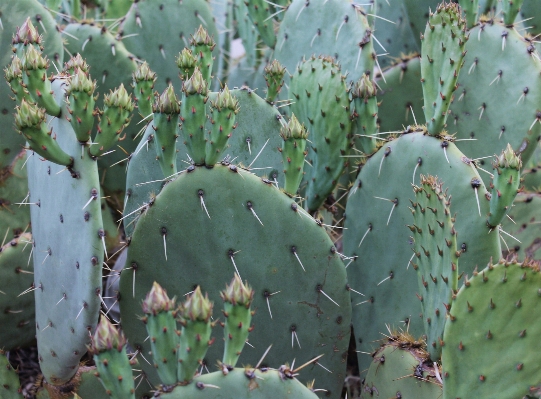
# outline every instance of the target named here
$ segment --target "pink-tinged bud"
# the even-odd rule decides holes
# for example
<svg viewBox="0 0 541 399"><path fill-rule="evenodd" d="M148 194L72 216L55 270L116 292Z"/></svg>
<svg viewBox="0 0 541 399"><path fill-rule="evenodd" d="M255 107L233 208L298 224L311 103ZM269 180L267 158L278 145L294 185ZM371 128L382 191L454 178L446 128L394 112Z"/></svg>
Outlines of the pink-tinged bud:
<svg viewBox="0 0 541 399"><path fill-rule="evenodd" d="M212 315L213 304L208 298L208 293L203 296L199 285L194 291L188 298L184 303L181 308L181 314L183 318L188 319L192 321L202 321L207 322Z"/></svg>
<svg viewBox="0 0 541 399"><path fill-rule="evenodd" d="M243 305L247 307L251 304L253 298L254 292L252 288L247 284L245 286L239 276L236 273L230 284L226 286L225 290L221 292L221 298L226 302L228 302L234 305Z"/></svg>
<svg viewBox="0 0 541 399"><path fill-rule="evenodd" d="M175 305L175 298L169 299L166 291L155 281L150 291L145 298L142 303L142 309L145 314L153 314L155 315L160 312L172 310Z"/></svg>
<svg viewBox="0 0 541 399"><path fill-rule="evenodd" d="M124 334L113 325L107 318L102 316L95 332L92 338L92 345L91 352L98 353L113 349L121 350L125 346L126 342Z"/></svg>

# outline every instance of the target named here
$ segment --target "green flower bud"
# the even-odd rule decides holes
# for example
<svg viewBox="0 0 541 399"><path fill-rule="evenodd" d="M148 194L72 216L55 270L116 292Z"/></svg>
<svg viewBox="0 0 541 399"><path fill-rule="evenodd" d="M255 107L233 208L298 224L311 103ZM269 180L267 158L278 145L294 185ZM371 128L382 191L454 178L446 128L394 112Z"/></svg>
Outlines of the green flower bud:
<svg viewBox="0 0 541 399"><path fill-rule="evenodd" d="M184 319L189 319L192 321L201 321L208 322L208 321L212 315L213 304L208 298L208 293L203 297L200 287L198 286L194 291L188 298L184 303L181 308L181 314Z"/></svg>
<svg viewBox="0 0 541 399"><path fill-rule="evenodd" d="M126 340L122 331L117 330L107 318L102 316L95 332L92 338L92 342L91 353L100 353L115 348L120 351L126 345Z"/></svg>
<svg viewBox="0 0 541 399"><path fill-rule="evenodd" d="M505 168L513 168L519 171L522 166L521 158L515 154L515 152L510 144L508 142L506 149L502 151L502 153L496 160L494 166L496 168L500 167Z"/></svg>
<svg viewBox="0 0 541 399"><path fill-rule="evenodd" d="M252 301L254 293L253 289L248 285L244 285L241 279L236 273L229 286L227 284L225 290L220 293L222 299L226 302L228 302L234 305L243 305L249 307Z"/></svg>
<svg viewBox="0 0 541 399"><path fill-rule="evenodd" d="M21 27L18 28L12 39L12 44L14 45L21 44L26 45L31 44L35 44L41 46L42 38L39 34L37 30L32 23L30 17L28 17Z"/></svg>
<svg viewBox="0 0 541 399"><path fill-rule="evenodd" d="M122 84L114 91L112 91L109 95L105 95L104 102L105 106L125 109L130 112L134 110L134 104L129 93L126 90Z"/></svg>
<svg viewBox="0 0 541 399"><path fill-rule="evenodd" d="M153 72L149 67L148 63L146 61L141 64L139 64L136 70L133 74L133 78L135 82L147 81L154 82L156 79L156 73Z"/></svg>
<svg viewBox="0 0 541 399"><path fill-rule="evenodd" d="M308 131L307 131L305 126L298 121L298 120L293 113L289 122L286 126L281 128L280 136L285 140L290 138L299 139L306 139L308 135Z"/></svg>
<svg viewBox="0 0 541 399"><path fill-rule="evenodd" d="M206 96L208 92L207 84L202 75L199 68L195 68L191 78L184 82L183 87L183 91L188 95L192 94L196 94L196 93L201 95Z"/></svg>
<svg viewBox="0 0 541 399"><path fill-rule="evenodd" d="M237 99L233 96L231 94L226 84L223 90L218 93L214 102L211 102L212 107L219 110L223 109L227 109L232 110L236 115L239 110L239 103Z"/></svg>
<svg viewBox="0 0 541 399"><path fill-rule="evenodd" d="M15 122L17 129L21 130L28 127L39 127L45 120L45 110L39 107L35 104L27 101L23 99L20 106L16 107Z"/></svg>
<svg viewBox="0 0 541 399"><path fill-rule="evenodd" d="M275 59L276 60L273 60L271 64L266 66L264 69L265 75L265 80L269 81L268 80L270 76L271 77L277 81L281 81L285 75L286 69L283 65L281 65L279 61Z"/></svg>
<svg viewBox="0 0 541 399"><path fill-rule="evenodd" d="M203 27L204 26L200 25L194 36L193 35L189 43L193 46L201 45L205 45L211 48L211 51L215 46L216 44L213 39Z"/></svg>
<svg viewBox="0 0 541 399"><path fill-rule="evenodd" d="M71 77L69 86L67 90L67 94L70 95L74 92L86 92L89 96L93 94L96 87L96 82L91 80L89 75L80 69L76 68L73 76Z"/></svg>
<svg viewBox="0 0 541 399"><path fill-rule="evenodd" d="M166 291L155 281L150 291L146 296L142 303L142 309L145 314L151 314L155 315L163 311L167 311L172 310L175 305L175 298L169 299Z"/></svg>
<svg viewBox="0 0 541 399"><path fill-rule="evenodd" d="M156 113L156 112L168 114L180 114L180 104L172 85L169 85L160 96L156 96L156 100L153 106L153 112Z"/></svg>
<svg viewBox="0 0 541 399"><path fill-rule="evenodd" d="M21 79L22 77L22 66L21 61L17 56L13 56L11 63L4 69L5 75L5 77L8 83L16 79Z"/></svg>
<svg viewBox="0 0 541 399"><path fill-rule="evenodd" d="M37 70L41 69L45 70L48 68L49 64L48 60L33 46L27 47L22 60L22 68L25 70Z"/></svg>
<svg viewBox="0 0 541 399"><path fill-rule="evenodd" d="M184 48L177 58L176 61L177 65L180 70L180 73L182 80L186 80L190 78L197 64L197 60L190 49Z"/></svg>
<svg viewBox="0 0 541 399"><path fill-rule="evenodd" d="M368 99L376 96L377 92L377 87L374 81L370 80L370 76L363 74L361 78L353 84L352 91L352 96L355 98L361 98Z"/></svg>
<svg viewBox="0 0 541 399"><path fill-rule="evenodd" d="M89 71L89 66L79 53L72 57L71 57L69 61L64 64L64 71L68 72L70 74L74 72L74 71L78 69L86 73L90 72Z"/></svg>

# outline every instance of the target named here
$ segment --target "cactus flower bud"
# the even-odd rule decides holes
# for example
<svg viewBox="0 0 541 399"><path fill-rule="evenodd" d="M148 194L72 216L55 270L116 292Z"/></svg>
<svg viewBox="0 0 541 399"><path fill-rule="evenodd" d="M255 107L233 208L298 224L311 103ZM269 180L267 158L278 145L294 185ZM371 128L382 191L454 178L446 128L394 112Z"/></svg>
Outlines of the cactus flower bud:
<svg viewBox="0 0 541 399"><path fill-rule="evenodd" d="M226 85L222 91L218 92L215 101L211 102L213 108L217 108L219 110L225 109L232 110L236 115L239 110L239 105L238 101L235 97L231 95L231 93Z"/></svg>
<svg viewBox="0 0 541 399"><path fill-rule="evenodd" d="M221 292L221 298L226 302L228 302L234 305L243 305L249 307L252 301L254 293L253 289L247 284L245 286L239 276L236 273L230 284L226 286L225 290Z"/></svg>
<svg viewBox="0 0 541 399"><path fill-rule="evenodd" d="M17 129L22 130L29 127L34 128L39 127L45 120L45 110L39 107L35 104L27 101L23 99L20 106L16 108L15 118L15 122Z"/></svg>
<svg viewBox="0 0 541 399"><path fill-rule="evenodd" d="M180 76L183 81L188 80L192 76L193 72L197 65L197 61L191 50L187 48L184 48L177 58L176 61L177 65L180 70Z"/></svg>
<svg viewBox="0 0 541 399"><path fill-rule="evenodd" d="M150 291L145 298L142 303L142 309L145 314L151 314L155 315L160 312L172 310L175 305L175 298L169 299L166 291L155 281Z"/></svg>
<svg viewBox="0 0 541 399"><path fill-rule="evenodd" d="M508 142L506 149L502 151L501 155L496 159L494 167L497 168L513 168L519 171L522 166L521 157L516 155L511 145Z"/></svg>
<svg viewBox="0 0 541 399"><path fill-rule="evenodd" d="M69 61L64 64L64 71L70 74L71 74L77 69L78 69L86 73L90 72L89 71L89 66L79 53L72 57L71 57Z"/></svg>
<svg viewBox="0 0 541 399"><path fill-rule="evenodd" d="M41 45L42 41L42 37L39 34L37 30L32 23L30 17L28 17L23 24L17 30L12 39L12 45L23 44L23 45L34 44Z"/></svg>
<svg viewBox="0 0 541 399"><path fill-rule="evenodd" d="M374 81L370 80L370 76L363 74L361 78L353 84L352 90L352 94L353 98L361 98L368 99L377 96L377 87Z"/></svg>
<svg viewBox="0 0 541 399"><path fill-rule="evenodd" d="M15 55L12 59L11 63L4 69L5 75L5 77L8 83L16 79L20 79L22 76L22 67L21 60L16 56Z"/></svg>
<svg viewBox="0 0 541 399"><path fill-rule="evenodd" d="M168 114L180 114L180 104L172 85L169 85L160 96L156 96L156 100L153 106L153 112L156 113L156 112Z"/></svg>
<svg viewBox="0 0 541 399"><path fill-rule="evenodd" d="M120 351L125 346L126 342L125 336L121 331L116 329L109 320L105 317L101 317L100 321L94 334L92 338L92 349L91 349L93 353L98 353L110 350L114 348Z"/></svg>
<svg viewBox="0 0 541 399"><path fill-rule="evenodd" d="M75 92L83 92L91 96L93 94L96 87L96 81L93 82L87 73L80 69L76 68L74 73L70 80L69 86L66 92L68 96Z"/></svg>
<svg viewBox="0 0 541 399"><path fill-rule="evenodd" d="M307 139L308 133L305 126L298 121L294 114L293 114L288 124L282 127L280 134L283 139L286 140L290 138L297 139Z"/></svg>
<svg viewBox="0 0 541 399"><path fill-rule="evenodd" d="M203 296L199 285L194 291L188 298L184 303L181 308L181 313L184 318L193 321L201 321L208 322L208 321L212 315L213 304L208 298L208 293Z"/></svg>
<svg viewBox="0 0 541 399"><path fill-rule="evenodd" d="M206 29L201 25L200 25L198 29L192 37L190 41L191 46L204 45L211 47L211 51L213 49L216 44L213 39L208 33Z"/></svg>
<svg viewBox="0 0 541 399"><path fill-rule="evenodd" d="M151 70L147 62L146 61L141 64L139 64L136 70L133 74L133 78L135 82L148 81L154 82L156 79L156 73Z"/></svg>
<svg viewBox="0 0 541 399"><path fill-rule="evenodd" d="M198 67L196 67L192 75L188 80L184 82L183 86L183 90L187 95L194 94L199 94L205 96L207 95L208 90L206 82L203 77Z"/></svg>
<svg viewBox="0 0 541 399"><path fill-rule="evenodd" d="M132 112L134 108L134 104L129 93L125 89L122 83L118 88L113 91L109 93L109 95L106 94L104 98L104 104L108 107L112 107L124 109L130 112Z"/></svg>
<svg viewBox="0 0 541 399"><path fill-rule="evenodd" d="M23 56L22 61L22 68L25 70L46 70L49 65L48 61L34 46L29 46L26 50Z"/></svg>

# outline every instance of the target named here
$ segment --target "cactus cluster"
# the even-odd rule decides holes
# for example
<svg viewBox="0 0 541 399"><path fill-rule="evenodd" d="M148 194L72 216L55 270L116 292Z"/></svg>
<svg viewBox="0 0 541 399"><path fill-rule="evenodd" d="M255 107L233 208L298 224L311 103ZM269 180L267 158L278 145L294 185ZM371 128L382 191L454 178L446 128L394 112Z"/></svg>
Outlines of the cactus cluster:
<svg viewBox="0 0 541 399"><path fill-rule="evenodd" d="M346 380L348 396L393 398L538 397L541 391L541 369L535 357L540 345L539 289L540 155L541 113L539 103L541 62L536 41L541 11L536 0L470 1L408 0L361 2L345 0L243 1L164 0L116 1L0 0L0 61L5 77L0 84L0 325L0 347L9 350L36 342L41 376L34 389L36 397L119 398L342 398ZM0 397L21 398L19 377L1 351Z"/></svg>

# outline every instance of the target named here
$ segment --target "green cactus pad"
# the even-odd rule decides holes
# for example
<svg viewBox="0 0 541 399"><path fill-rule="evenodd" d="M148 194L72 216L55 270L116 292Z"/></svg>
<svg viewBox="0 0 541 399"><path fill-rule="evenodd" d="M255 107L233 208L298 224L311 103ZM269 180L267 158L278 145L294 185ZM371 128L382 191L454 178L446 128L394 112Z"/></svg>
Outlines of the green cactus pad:
<svg viewBox="0 0 541 399"><path fill-rule="evenodd" d="M462 252L457 252L457 235L454 226L454 219L451 215L451 199L443 189L443 183L433 176L426 176L420 175L420 186L414 185L415 197L411 207L414 223L408 226L411 231L415 242L414 249L415 256L411 262L418 275L418 290L422 311L428 349L431 359L438 360L441 356L441 346L443 331L445 325L447 311L453 292L458 289L458 258Z"/></svg>
<svg viewBox="0 0 541 399"><path fill-rule="evenodd" d="M541 329L541 318L539 314L541 277L538 264L500 263L493 266L490 262L488 267L466 280L452 304L450 320L445 328L442 358L444 385L444 399L473 397L485 397L520 398L534 392L541 382L538 355L540 347L539 333Z"/></svg>
<svg viewBox="0 0 541 399"><path fill-rule="evenodd" d="M490 233L486 223L486 216L489 210L489 202L485 197L486 190L477 171L473 169L471 161L464 157L454 144L424 135L420 132L406 134L386 144L366 162L359 174L348 197L344 235L344 253L348 256L358 256L348 267L348 276L351 286L365 295L353 298L353 323L358 349L364 352L372 352L375 340L380 339L387 323L393 328L409 326L409 332L417 337L424 333L419 315L421 311L420 303L415 294L419 291L416 274L411 264L413 243L410 238L411 231L405 226L411 224L411 214L408 207L413 196L411 184L419 184L419 174L430 174L438 176L445 184L453 198L453 212L463 216L455 222L458 249L463 251L460 258L460 269L469 273L478 265L483 265L491 256L500 257L500 244L497 230ZM366 355L359 355L360 369L365 369L370 361ZM479 185L476 192L472 186L472 181ZM479 213L476 196L479 200Z"/></svg>
<svg viewBox="0 0 541 399"><path fill-rule="evenodd" d="M136 315L141 313L137 304L155 280L170 293L177 293L179 297L190 292L197 286L210 294L210 300L219 303L219 292L235 272L251 283L255 293L252 307L258 310L252 320L258 333L253 333L249 343L256 349L246 347L239 360L243 364L256 364L261 352L272 343L273 347L264 364L282 364L295 358L301 363L324 353L319 363L333 373L313 364L302 375L309 380L315 378L321 388L328 389L333 397L340 394L345 376L345 358L349 340L350 300L343 263L323 228L288 197L270 183L236 166L215 165L212 169L192 167L167 184L139 220L128 248L128 258L120 280L120 301L122 324L132 346L146 353L150 345L145 340L147 333ZM218 339L210 348L205 359L207 366L222 358L223 342ZM157 383L155 371L144 363L143 367L152 382ZM178 207L171 207L171 200L182 205Z"/></svg>
<svg viewBox="0 0 541 399"><path fill-rule="evenodd" d="M516 197L512 207L508 213L509 218L504 218L502 222L502 229L516 239L503 235L508 247L502 245L504 253L508 253L516 254L521 261L527 258L541 260L541 223L541 215L538 213L541 208L541 195L538 193L520 193Z"/></svg>
<svg viewBox="0 0 541 399"><path fill-rule="evenodd" d="M372 360L366 376L361 387L361 399L366 399L374 397L395 399L402 398L436 399L441 397L442 391L441 383L437 379L435 364L431 362L427 352L425 343L421 341L415 341L410 335L403 333L391 335L380 348L372 354Z"/></svg>
<svg viewBox="0 0 541 399"><path fill-rule="evenodd" d="M307 159L309 165L305 168L306 174L305 179L307 183L305 208L314 213L331 193L337 184L339 178L347 164L347 158L343 157L348 153L351 146L351 116L349 95L343 72L333 59L328 57L313 58L303 61L292 77L289 86L289 95L292 99L291 112L295 114L299 121L305 125L310 136L311 146L308 152Z"/></svg>
<svg viewBox="0 0 541 399"><path fill-rule="evenodd" d="M0 350L0 396L4 399L23 399L22 390L20 386L19 378L17 373L10 364L6 354L4 350Z"/></svg>
<svg viewBox="0 0 541 399"><path fill-rule="evenodd" d="M66 152L73 154L74 164L70 171L58 165L41 160L39 156L29 151L27 163L30 195L27 201L30 205L34 248L34 276L36 311L36 332L41 370L49 383L59 385L68 381L76 373L80 359L84 354L89 340L88 329L92 330L97 322L102 285L102 266L104 247L102 243L102 223L99 181L96 163L77 140L70 123L65 118L56 118L49 122L53 132L57 134L58 143ZM52 84L61 87L63 79L57 79ZM64 93L59 93L57 100L60 104ZM63 113L67 113L66 104L62 103Z"/></svg>
<svg viewBox="0 0 541 399"><path fill-rule="evenodd" d="M353 116L355 119L353 125L355 140L355 148L367 154L371 154L377 149L377 139L375 135L378 131L378 101L376 97L377 91L376 83L367 75L364 73L360 80L354 83L351 89L353 101Z"/></svg>
<svg viewBox="0 0 541 399"><path fill-rule="evenodd" d="M0 179L0 215L0 234L2 237L7 234L8 239L19 234L28 229L30 221L30 211L27 206L21 205L28 194L28 190L27 171L25 163L26 159L26 151L22 150L13 161L12 164L3 169L2 175Z"/></svg>
<svg viewBox="0 0 541 399"><path fill-rule="evenodd" d="M203 0L185 0L181 2L177 0L163 0L158 2L151 0L144 0L133 3L119 29L119 33L126 48L140 59L147 61L151 69L156 73L158 78L155 84L155 89L160 93L171 83L176 86L178 82L178 69L174 60L183 49L189 46L190 35L193 35L201 24L208 32L211 37L218 38L218 32L214 23L208 3ZM215 57L218 53L218 48L213 51Z"/></svg>
<svg viewBox="0 0 541 399"><path fill-rule="evenodd" d="M493 178L491 184L492 190L490 202L490 214L487 223L491 226L498 226L502 221L504 217L510 209L516 196L519 191L520 183L520 171L522 167L522 163L519 156L516 155L509 144L502 153L493 163Z"/></svg>
<svg viewBox="0 0 541 399"><path fill-rule="evenodd" d="M31 259L32 237L30 233L26 233L9 241L1 247L0 256L0 323L3 327L0 333L0 341L5 349L9 349L30 344L34 339L35 335L34 322L35 314L34 299L31 290L33 282Z"/></svg>
<svg viewBox="0 0 541 399"><path fill-rule="evenodd" d="M417 54L401 57L395 64L384 71L385 80L379 75L377 82L382 91L378 95L379 106L378 109L378 116L380 120L380 132L386 132L394 131L397 129L403 129L409 125L416 124L415 119L421 120L423 113L423 96L421 78L420 60Z"/></svg>
<svg viewBox="0 0 541 399"><path fill-rule="evenodd" d="M470 38L466 45L467 54L464 67L459 76L459 88L455 93L455 98L451 108L452 115L448 119L450 133L456 133L456 139L476 139L457 142L459 149L470 158L484 157L499 154L509 143L516 152L521 154L522 162L526 163L535 149L541 130L541 115L539 108L541 101L541 82L538 78L541 72L541 65L532 52L535 50L532 44L519 35L514 29L508 28L494 21L486 19L477 26L470 30Z"/></svg>
<svg viewBox="0 0 541 399"><path fill-rule="evenodd" d="M371 40L372 31L365 16L361 12L357 6L346 0L313 0L308 3L303 0L294 0L288 8L282 20L278 34L274 57L292 74L298 63L314 54L332 56L341 64L343 74L348 74L348 79L357 80L367 71L372 72L375 56ZM298 29L302 26L308 29Z"/></svg>
<svg viewBox="0 0 541 399"><path fill-rule="evenodd" d="M449 106L452 100L453 93L457 88L457 81L463 62L465 54L465 46L468 39L466 33L466 21L462 18L460 6L453 3L442 3L430 17L422 37L421 70L424 99L424 111L428 132L432 135L439 135L445 127Z"/></svg>
<svg viewBox="0 0 541 399"><path fill-rule="evenodd" d="M179 386L169 393L158 392L158 398L165 399L181 399L185 398L196 399L235 399L239 398L252 399L274 399L278 398L291 399L316 399L318 396L295 378L285 377L281 371L269 369L262 370L247 368L235 368L226 375L221 372L214 372L197 377L194 382L186 386Z"/></svg>
<svg viewBox="0 0 541 399"><path fill-rule="evenodd" d="M279 135L282 117L277 110L251 90L242 89L230 91L238 99L241 110L236 118L238 125L228 142L229 146L223 156L229 155L231 159L236 158L235 162L239 162L247 166L251 164L252 171L258 175L277 182L280 187L284 187L284 178L282 160L279 150L282 141ZM127 215L149 202L161 189L164 177L156 157L154 148L155 144L153 129L148 128L131 159L128 170L127 181L127 194L125 204L124 215ZM185 146L178 142L177 165L178 170L184 170L189 165ZM138 215L134 214L124 219L125 232L129 237L132 233L134 226L132 222ZM258 129L253 128L253 121L258 121ZM206 129L210 129L210 122L207 121ZM207 101L207 107L210 107L210 101ZM256 160L256 155L261 152Z"/></svg>

